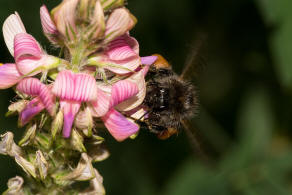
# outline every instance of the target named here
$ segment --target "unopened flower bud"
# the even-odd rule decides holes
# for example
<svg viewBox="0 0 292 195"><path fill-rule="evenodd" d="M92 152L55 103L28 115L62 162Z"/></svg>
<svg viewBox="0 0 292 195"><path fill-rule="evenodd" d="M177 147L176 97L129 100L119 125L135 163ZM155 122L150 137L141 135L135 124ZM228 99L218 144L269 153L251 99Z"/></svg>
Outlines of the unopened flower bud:
<svg viewBox="0 0 292 195"><path fill-rule="evenodd" d="M86 152L86 149L84 145L83 144L83 138L76 129L74 129L72 130L71 139L71 144L74 149L80 152Z"/></svg>
<svg viewBox="0 0 292 195"><path fill-rule="evenodd" d="M43 180L47 177L48 171L48 164L43 154L39 149L36 153L36 166L37 168L41 179Z"/></svg>
<svg viewBox="0 0 292 195"><path fill-rule="evenodd" d="M15 160L19 166L21 166L26 173L34 177L35 179L36 177L36 171L34 165L22 157L18 155L16 155L15 158Z"/></svg>
<svg viewBox="0 0 292 195"><path fill-rule="evenodd" d="M85 135L89 137L92 136L93 120L92 116L91 111L87 106L85 109L85 110L79 112L76 117L75 120L75 125L77 128L82 130Z"/></svg>
<svg viewBox="0 0 292 195"><path fill-rule="evenodd" d="M105 190L103 184L103 179L102 177L96 169L94 169L95 177L95 178L90 181L90 187L82 193L78 193L81 195L105 195Z"/></svg>
<svg viewBox="0 0 292 195"><path fill-rule="evenodd" d="M57 115L55 117L52 123L51 134L53 139L55 139L56 134L60 132L62 130L63 124L63 117L64 119L63 112L61 111L59 111Z"/></svg>
<svg viewBox="0 0 292 195"><path fill-rule="evenodd" d="M94 169L90 160L86 153L82 153L81 156L81 158L77 166L73 171L68 174L58 175L58 174L54 176L56 179L62 181L67 180L84 181L93 179L95 176Z"/></svg>
<svg viewBox="0 0 292 195"><path fill-rule="evenodd" d="M13 157L17 155L21 155L22 153L22 151L20 147L16 145L13 139L14 136L13 133L9 132L5 133L6 134L1 135L0 148L0 154L9 155Z"/></svg>
<svg viewBox="0 0 292 195"><path fill-rule="evenodd" d="M100 147L92 147L90 151L88 153L90 157L91 157L93 162L100 162L108 158L110 155L109 151L105 148L102 146L98 146Z"/></svg>
<svg viewBox="0 0 292 195"><path fill-rule="evenodd" d="M102 2L102 6L105 12L106 11L110 10L123 6L125 1L123 0L103 0Z"/></svg>
<svg viewBox="0 0 292 195"><path fill-rule="evenodd" d="M9 116L17 112L18 113L19 113L25 108L29 101L27 100L21 100L19 101L18 101L14 103L11 104L8 108L8 113L7 111L6 116Z"/></svg>
<svg viewBox="0 0 292 195"><path fill-rule="evenodd" d="M16 176L16 177L9 179L8 184L7 182L8 190L7 190L2 194L5 195L24 195L24 193L22 187L22 186L24 182L22 177Z"/></svg>
<svg viewBox="0 0 292 195"><path fill-rule="evenodd" d="M29 142L33 141L34 137L35 138L37 126L36 124L32 124L34 125L30 125L28 126L26 131L23 137L19 142L20 147L21 146L25 146L29 144Z"/></svg>

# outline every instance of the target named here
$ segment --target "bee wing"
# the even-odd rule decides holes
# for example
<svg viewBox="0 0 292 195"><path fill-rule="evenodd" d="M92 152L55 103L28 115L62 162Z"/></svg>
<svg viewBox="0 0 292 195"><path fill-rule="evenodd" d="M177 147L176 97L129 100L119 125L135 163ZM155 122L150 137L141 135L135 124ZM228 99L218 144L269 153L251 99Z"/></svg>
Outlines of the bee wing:
<svg viewBox="0 0 292 195"><path fill-rule="evenodd" d="M210 160L205 150L203 149L201 141L199 141L198 137L201 137L198 135L198 131L194 130L194 129L193 125L191 128L190 123L190 122L186 120L182 120L181 123L183 126L188 139L194 154L199 157L202 161L208 164L210 163Z"/></svg>
<svg viewBox="0 0 292 195"><path fill-rule="evenodd" d="M201 70L204 66L204 64L205 64L203 59L199 54L202 47L207 38L206 34L202 33L199 33L198 38L193 41L191 52L189 52L189 54L186 59L185 65L180 76L181 79L190 79L189 77L193 76L197 77L198 72L201 72Z"/></svg>

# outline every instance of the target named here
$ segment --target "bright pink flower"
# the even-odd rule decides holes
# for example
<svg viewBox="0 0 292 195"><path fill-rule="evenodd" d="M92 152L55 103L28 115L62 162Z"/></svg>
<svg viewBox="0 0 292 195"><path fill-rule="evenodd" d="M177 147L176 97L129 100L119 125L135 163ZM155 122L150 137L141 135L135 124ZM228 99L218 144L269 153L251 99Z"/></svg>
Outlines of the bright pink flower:
<svg viewBox="0 0 292 195"><path fill-rule="evenodd" d="M43 110L45 107L51 116L55 115L55 99L51 91L50 86L48 86L40 82L38 79L34 78L25 78L19 82L16 88L19 92L26 94L34 98L26 107L21 113L20 116L20 123L22 126L24 125L37 114Z"/></svg>
<svg viewBox="0 0 292 195"><path fill-rule="evenodd" d="M133 72L141 65L141 60L139 56L139 45L137 41L132 37L130 37L127 33L123 35L108 43L106 50L102 53L99 53L89 59L89 65L94 65L99 66L105 69L107 69L117 74L125 74Z"/></svg>
<svg viewBox="0 0 292 195"><path fill-rule="evenodd" d="M67 138L70 136L73 123L75 116L79 110L82 102L89 102L93 101L97 99L97 86L94 77L88 74L82 73L74 73L70 71L66 70L59 73L56 79L52 90L55 95L60 98L60 107L64 114L64 119L63 136Z"/></svg>
<svg viewBox="0 0 292 195"><path fill-rule="evenodd" d="M10 52L15 58L16 64L5 64L0 67L0 81L2 81L0 85L0 89L8 88L14 85L21 80L24 76L32 76L37 74L43 70L48 69L54 67L58 65L60 61L58 58L51 56L47 55L40 47L38 42L30 35L25 32L24 26L20 18L17 13L8 17L4 23L3 27L3 31L4 39L8 48Z"/></svg>
<svg viewBox="0 0 292 195"><path fill-rule="evenodd" d="M55 24L52 20L52 19L48 10L46 6L44 4L40 9L40 15L42 27L44 33L51 42L56 43L57 41L56 39L59 33Z"/></svg>

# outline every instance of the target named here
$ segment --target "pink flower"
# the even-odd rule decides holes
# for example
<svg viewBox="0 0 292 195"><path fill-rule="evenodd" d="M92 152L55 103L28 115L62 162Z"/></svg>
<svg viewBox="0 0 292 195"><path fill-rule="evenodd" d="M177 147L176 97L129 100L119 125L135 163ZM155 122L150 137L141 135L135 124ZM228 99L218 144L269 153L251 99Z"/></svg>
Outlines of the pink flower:
<svg viewBox="0 0 292 195"><path fill-rule="evenodd" d="M108 43L107 48L102 53L98 53L93 56L89 58L89 65L93 65L99 67L103 67L101 68L107 69L117 74L125 74L133 72L141 65L141 60L139 54L139 45L137 41L132 37L130 37L128 33L125 34Z"/></svg>
<svg viewBox="0 0 292 195"><path fill-rule="evenodd" d="M21 111L20 116L20 125L22 126L26 124L28 122L36 115L44 109L48 111L51 116L55 116L55 99L50 89L50 86L48 86L40 82L38 79L34 78L25 78L19 82L16 88L19 92L26 94L34 98L33 100L29 102L27 106Z"/></svg>
<svg viewBox="0 0 292 195"><path fill-rule="evenodd" d="M4 23L3 28L4 39L7 46L10 52L15 58L15 64L5 64L0 67L0 88L3 89L8 88L14 85L20 81L23 77L27 76L31 76L35 75L39 73L43 70L48 69L55 67L60 63L60 59L53 56L47 55L40 47L38 42L30 35L26 33L22 22L20 18L17 13L8 17Z"/></svg>
<svg viewBox="0 0 292 195"><path fill-rule="evenodd" d="M40 15L42 27L43 31L46 36L52 43L56 43L58 42L58 38L59 32L54 22L53 22L49 12L46 6L44 4L40 9Z"/></svg>
<svg viewBox="0 0 292 195"><path fill-rule="evenodd" d="M64 114L64 119L63 136L67 138L70 137L72 126L76 115L80 107L82 102L89 102L93 101L97 99L97 86L94 77L88 74L82 73L74 73L68 70L64 70L58 74L56 79L52 90L55 95L60 98L60 108Z"/></svg>

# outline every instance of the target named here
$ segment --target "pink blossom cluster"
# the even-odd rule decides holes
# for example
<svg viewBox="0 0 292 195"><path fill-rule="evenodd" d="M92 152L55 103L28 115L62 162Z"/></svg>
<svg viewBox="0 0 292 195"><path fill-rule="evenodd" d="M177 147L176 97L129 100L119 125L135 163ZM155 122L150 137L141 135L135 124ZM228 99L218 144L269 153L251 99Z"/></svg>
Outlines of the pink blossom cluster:
<svg viewBox="0 0 292 195"><path fill-rule="evenodd" d="M156 56L139 57L139 44L129 33L137 21L127 9L120 5L111 4L107 1L71 0L63 0L63 2L49 13L45 5L40 8L40 17L44 33L55 46L64 48L70 54L64 59L47 54L37 41L31 35L27 33L18 13L10 15L3 24L3 35L8 48L16 63L7 63L0 66L0 88L4 89L16 86L16 91L28 100L19 112L19 124L22 126L27 124L41 112L47 112L53 119L61 112L63 127L63 137L69 138L73 127L83 129L94 125L96 120L101 121L115 139L121 141L137 133L140 126L133 120L127 117L124 113L135 114L145 97L146 91L145 76L150 65L156 61ZM108 72L114 75L114 79L107 81Z"/></svg>

